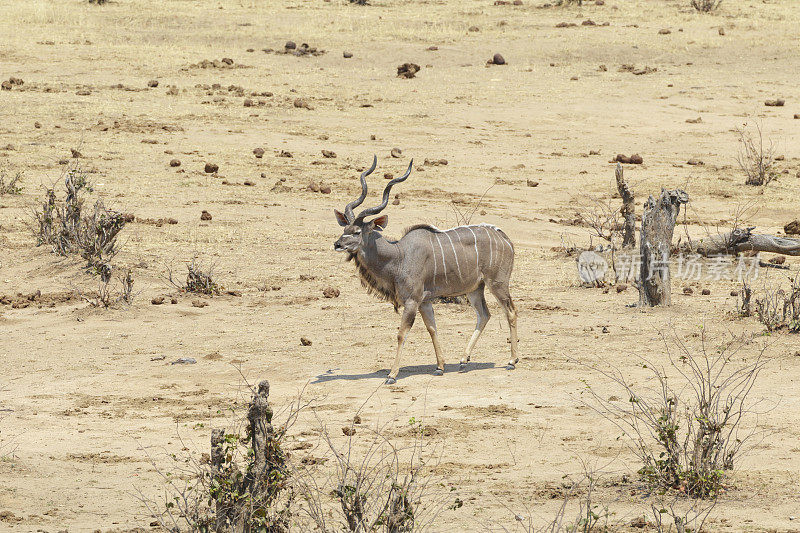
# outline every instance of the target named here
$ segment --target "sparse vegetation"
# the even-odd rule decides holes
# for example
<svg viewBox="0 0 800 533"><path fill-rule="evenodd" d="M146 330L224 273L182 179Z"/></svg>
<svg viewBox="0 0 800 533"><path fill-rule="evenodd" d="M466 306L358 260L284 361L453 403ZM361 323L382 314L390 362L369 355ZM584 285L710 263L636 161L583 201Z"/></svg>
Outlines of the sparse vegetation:
<svg viewBox="0 0 800 533"><path fill-rule="evenodd" d="M183 457L173 456L175 473L156 468L166 482L164 502L160 504L141 496L143 502L154 515L161 526L173 532L244 531L250 532L279 533L288 532L294 497L289 481L289 469L283 443L287 430L297 412L293 410L285 422L278 427L272 426L273 412L268 402L269 386L268 381L262 381L253 392L246 419L238 419L233 430L216 429L212 431L210 456L200 462L191 456Z"/></svg>
<svg viewBox="0 0 800 533"><path fill-rule="evenodd" d="M594 369L620 387L628 401L606 401L590 388L597 405L597 411L620 428L628 439L629 446L643 464L638 473L654 490L668 490L696 498L715 498L725 484L726 472L733 469L754 431L748 420L755 404L749 396L764 364L763 347L752 359L739 361L734 359L746 342L736 337L715 347L708 346L705 329L702 330L700 351L696 354L676 336L671 343L665 334L661 334L672 375L643 357L641 366L650 373L657 386L656 390L644 390L632 384L620 370L599 368ZM670 346L673 342L677 349L677 355L673 355Z"/></svg>
<svg viewBox="0 0 800 533"><path fill-rule="evenodd" d="M21 182L22 184L22 172L17 171L12 173L3 168L0 171L0 195L19 195L22 191Z"/></svg>
<svg viewBox="0 0 800 533"><path fill-rule="evenodd" d="M746 177L745 184L757 186L766 185L778 177L778 172L774 169L775 159L775 148L771 140L765 140L762 124L755 123L755 134L748 130L746 125L737 130L739 141L739 149L736 160Z"/></svg>
<svg viewBox="0 0 800 533"><path fill-rule="evenodd" d="M66 172L64 180L65 196L63 200L58 198L53 188L48 189L39 209L34 212L36 223L34 230L38 245L49 245L54 253L64 256L77 253L87 261L87 268L100 275L117 252L117 236L126 224L126 218L120 213L106 208L101 200L97 200L91 210L85 210L85 193L89 193L93 190L84 173L77 166Z"/></svg>

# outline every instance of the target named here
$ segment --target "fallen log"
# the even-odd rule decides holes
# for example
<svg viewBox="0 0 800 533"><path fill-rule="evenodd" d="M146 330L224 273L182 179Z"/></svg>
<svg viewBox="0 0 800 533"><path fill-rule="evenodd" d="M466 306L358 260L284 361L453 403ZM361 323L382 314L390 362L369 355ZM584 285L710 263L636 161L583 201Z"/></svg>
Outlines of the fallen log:
<svg viewBox="0 0 800 533"><path fill-rule="evenodd" d="M697 253L706 257L725 255L736 255L743 252L766 252L794 256L800 256L800 239L793 239L777 236L752 233L753 227L735 229L729 232L717 235L710 235L705 238L685 244L690 252Z"/></svg>

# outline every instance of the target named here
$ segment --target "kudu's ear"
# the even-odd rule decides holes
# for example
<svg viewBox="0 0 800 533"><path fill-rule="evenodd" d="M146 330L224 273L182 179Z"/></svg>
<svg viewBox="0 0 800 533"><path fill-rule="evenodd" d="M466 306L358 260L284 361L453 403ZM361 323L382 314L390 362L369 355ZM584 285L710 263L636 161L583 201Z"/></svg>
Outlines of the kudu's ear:
<svg viewBox="0 0 800 533"><path fill-rule="evenodd" d="M346 216L341 212L335 209L334 210L335 216L339 225L343 227L347 227L348 223Z"/></svg>
<svg viewBox="0 0 800 533"><path fill-rule="evenodd" d="M388 215L382 215L372 221L375 227L378 231L381 231L387 227L388 223Z"/></svg>

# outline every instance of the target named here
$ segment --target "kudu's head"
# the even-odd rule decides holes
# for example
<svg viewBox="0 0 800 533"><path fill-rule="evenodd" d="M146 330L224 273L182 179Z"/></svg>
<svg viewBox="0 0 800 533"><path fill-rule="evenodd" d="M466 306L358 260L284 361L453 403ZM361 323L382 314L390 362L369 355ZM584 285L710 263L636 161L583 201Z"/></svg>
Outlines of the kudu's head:
<svg viewBox="0 0 800 533"><path fill-rule="evenodd" d="M384 189L381 204L375 207L365 209L355 216L352 208L359 206L364 200L367 194L367 188L366 177L375 170L378 157L374 156L372 166L360 175L360 179L362 190L360 196L345 206L344 213L334 209L335 216L338 224L344 228L341 236L334 244L334 249L338 251L347 252L351 259L371 240L377 237L372 231L381 231L388 225L388 215L382 215L369 221L365 221L366 217L379 214L387 206L391 190L394 185L407 179L412 169L413 159L404 175L391 180Z"/></svg>

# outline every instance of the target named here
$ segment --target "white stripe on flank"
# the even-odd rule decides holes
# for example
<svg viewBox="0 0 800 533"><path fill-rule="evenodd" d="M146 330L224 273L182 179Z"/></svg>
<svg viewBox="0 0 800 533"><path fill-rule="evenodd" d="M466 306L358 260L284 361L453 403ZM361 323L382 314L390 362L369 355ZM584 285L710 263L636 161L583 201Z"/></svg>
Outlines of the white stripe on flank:
<svg viewBox="0 0 800 533"><path fill-rule="evenodd" d="M437 238L436 240L439 245L441 253L442 253L443 269L445 277L445 283L447 283L447 268L445 262L445 258L443 250L443 248L439 239L439 234L437 234Z"/></svg>
<svg viewBox="0 0 800 533"><path fill-rule="evenodd" d="M489 267L491 268L493 264L492 257L493 259L492 242L491 235L489 231L486 227L482 228L485 230L488 238L489 238L490 256L490 260Z"/></svg>
<svg viewBox="0 0 800 533"><path fill-rule="evenodd" d="M448 233L445 233L449 240L454 253L454 257L457 264L457 267L460 279L463 279L460 269L460 267L455 248L451 238Z"/></svg>
<svg viewBox="0 0 800 533"><path fill-rule="evenodd" d="M435 249L433 245L433 240L431 235L429 235L434 261L434 282L435 282L437 274L437 262L435 254Z"/></svg>
<svg viewBox="0 0 800 533"><path fill-rule="evenodd" d="M473 234L475 246L476 256L476 273L478 274L478 278L480 278L480 273L479 254L477 244L477 237L474 231L468 226L465 228L467 229Z"/></svg>

